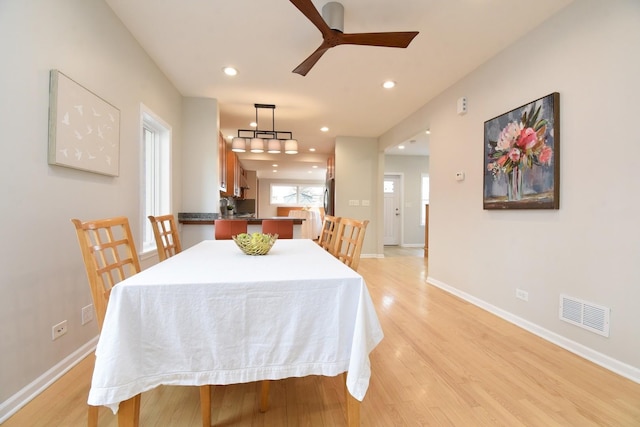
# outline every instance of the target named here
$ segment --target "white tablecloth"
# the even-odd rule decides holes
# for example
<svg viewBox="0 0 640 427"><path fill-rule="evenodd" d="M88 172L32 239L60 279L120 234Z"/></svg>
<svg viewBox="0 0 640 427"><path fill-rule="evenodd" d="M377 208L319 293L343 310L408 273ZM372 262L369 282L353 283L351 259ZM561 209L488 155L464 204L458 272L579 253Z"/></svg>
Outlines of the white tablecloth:
<svg viewBox="0 0 640 427"><path fill-rule="evenodd" d="M301 237L308 239L318 239L321 231L322 224L320 218L320 214L318 210L290 210L289 213L289 217L300 218L304 219L301 229Z"/></svg>
<svg viewBox="0 0 640 427"><path fill-rule="evenodd" d="M362 400L368 387L370 375L369 354L384 336L363 278L308 239L278 240L267 256L249 256L242 253L232 241L205 241L120 283L112 290L104 324L97 348L95 366L88 404L109 406L116 413L119 402L160 385L186 385L227 384L312 375L334 376L347 371L347 388L356 399Z"/></svg>

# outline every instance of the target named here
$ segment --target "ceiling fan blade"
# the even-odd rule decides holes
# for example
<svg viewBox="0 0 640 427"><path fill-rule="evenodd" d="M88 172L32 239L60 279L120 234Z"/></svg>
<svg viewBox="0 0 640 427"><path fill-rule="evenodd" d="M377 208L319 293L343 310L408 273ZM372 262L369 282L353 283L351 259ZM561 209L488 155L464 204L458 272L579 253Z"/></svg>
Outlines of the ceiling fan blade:
<svg viewBox="0 0 640 427"><path fill-rule="evenodd" d="M331 34L331 30L323 18L318 10L316 9L311 0L289 0L294 5L319 29L323 36Z"/></svg>
<svg viewBox="0 0 640 427"><path fill-rule="evenodd" d="M340 44L365 45L387 47L406 48L419 32L384 32L382 33L363 33L343 34L339 43Z"/></svg>
<svg viewBox="0 0 640 427"><path fill-rule="evenodd" d="M296 73L305 76L321 57L331 46L324 42L323 42L319 48L315 50L312 54L293 70L293 73Z"/></svg>

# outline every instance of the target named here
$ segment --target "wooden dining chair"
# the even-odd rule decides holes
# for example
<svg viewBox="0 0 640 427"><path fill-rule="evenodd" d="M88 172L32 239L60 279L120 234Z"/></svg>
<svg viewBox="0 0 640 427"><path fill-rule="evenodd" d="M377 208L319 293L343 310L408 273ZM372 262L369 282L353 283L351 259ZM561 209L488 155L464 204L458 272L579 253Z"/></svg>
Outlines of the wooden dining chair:
<svg viewBox="0 0 640 427"><path fill-rule="evenodd" d="M230 240L235 235L248 232L247 231L248 222L246 220L226 219L218 219L214 221L214 226L215 230L214 232L215 240Z"/></svg>
<svg viewBox="0 0 640 427"><path fill-rule="evenodd" d="M359 264L360 256L365 233L369 220L361 221L349 218L341 218L338 228L334 255L341 261L356 271Z"/></svg>
<svg viewBox="0 0 640 427"><path fill-rule="evenodd" d="M333 255L335 255L335 246L337 241L336 236L337 238L338 225L341 219L340 217L333 216L325 214L323 221L320 235L317 243L322 247Z"/></svg>
<svg viewBox="0 0 640 427"><path fill-rule="evenodd" d="M148 216L148 218L151 223L156 243L159 260L163 261L172 256L182 251L179 234L176 225L174 214L166 214L168 215L156 216Z"/></svg>
<svg viewBox="0 0 640 427"><path fill-rule="evenodd" d="M99 330L101 331L105 316L109 297L111 290L116 284L140 271L140 265L127 217L115 217L111 218L83 222L78 219L71 220L75 227L89 283L94 307ZM88 414L88 426L98 426L98 407L89 405ZM140 395L137 395L135 405L135 411L139 415L140 403Z"/></svg>
<svg viewBox="0 0 640 427"><path fill-rule="evenodd" d="M278 234L278 239L293 239L293 228L294 224L293 220L268 220L266 219L262 221L262 233L267 234Z"/></svg>
<svg viewBox="0 0 640 427"><path fill-rule="evenodd" d="M78 219L71 220L75 227L89 283L99 331L102 329L110 293L113 287L123 280L136 274L141 270L137 253L127 217L110 218L83 222ZM203 426L209 427L211 423L211 385L200 386L201 409ZM89 405L88 412L88 427L98 427L98 406ZM136 395L134 402L135 420L139 419L140 403L140 395Z"/></svg>

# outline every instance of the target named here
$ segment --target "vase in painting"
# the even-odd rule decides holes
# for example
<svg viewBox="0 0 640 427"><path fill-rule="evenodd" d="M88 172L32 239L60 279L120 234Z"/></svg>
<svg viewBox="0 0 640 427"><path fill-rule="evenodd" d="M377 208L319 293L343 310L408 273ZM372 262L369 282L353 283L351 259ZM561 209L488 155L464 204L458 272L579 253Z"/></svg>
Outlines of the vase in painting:
<svg viewBox="0 0 640 427"><path fill-rule="evenodd" d="M507 196L509 201L517 201L522 199L522 195L523 175L522 170L516 166L507 174L508 182Z"/></svg>

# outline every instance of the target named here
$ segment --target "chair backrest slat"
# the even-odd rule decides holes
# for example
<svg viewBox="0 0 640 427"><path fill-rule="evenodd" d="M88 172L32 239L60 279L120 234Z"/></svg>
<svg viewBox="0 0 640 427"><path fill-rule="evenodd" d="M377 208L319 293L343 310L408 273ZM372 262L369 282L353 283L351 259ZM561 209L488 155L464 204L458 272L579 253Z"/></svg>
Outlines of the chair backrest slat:
<svg viewBox="0 0 640 427"><path fill-rule="evenodd" d="M361 221L349 218L341 218L338 227L334 256L357 272L360 256L365 233L369 220Z"/></svg>
<svg viewBox="0 0 640 427"><path fill-rule="evenodd" d="M335 248L337 240L338 225L341 219L340 217L328 215L325 214L322 225L321 232L318 242L319 245L332 254L335 255Z"/></svg>

